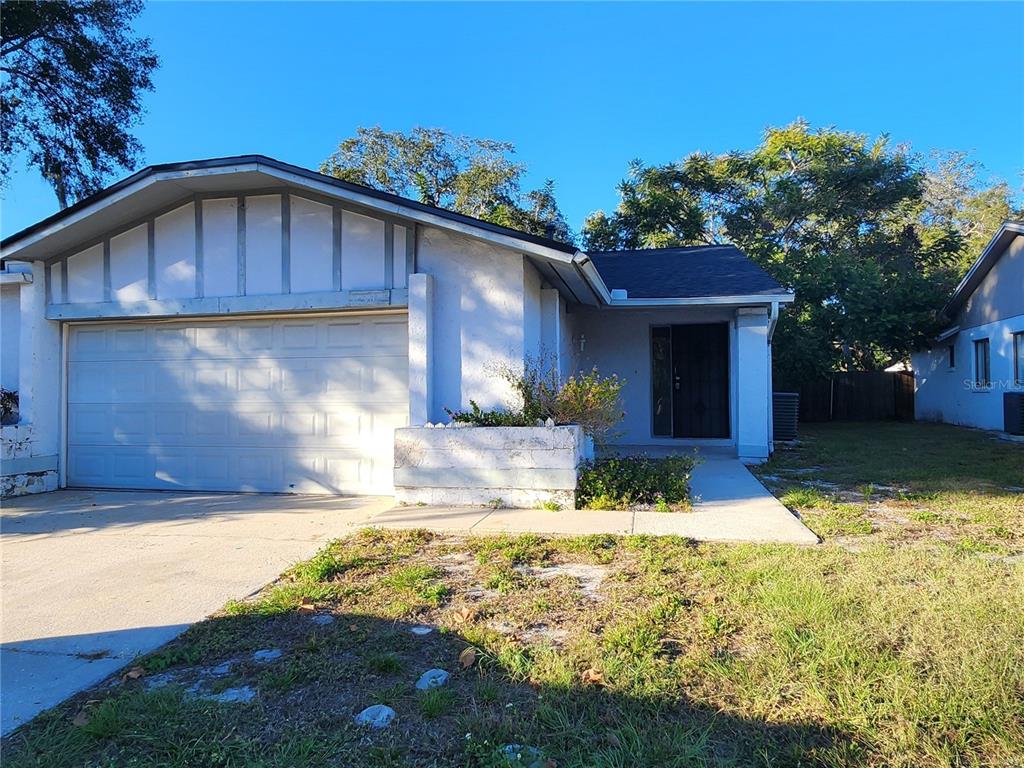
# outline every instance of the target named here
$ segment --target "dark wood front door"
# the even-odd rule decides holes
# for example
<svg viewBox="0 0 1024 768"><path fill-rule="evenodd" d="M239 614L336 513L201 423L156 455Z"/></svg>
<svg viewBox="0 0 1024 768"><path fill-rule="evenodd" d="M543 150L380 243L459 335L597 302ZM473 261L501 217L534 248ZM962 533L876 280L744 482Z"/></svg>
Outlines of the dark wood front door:
<svg viewBox="0 0 1024 768"><path fill-rule="evenodd" d="M728 323L677 325L652 329L652 376L655 391L654 434L683 438L726 438L730 437L729 398L729 344ZM670 402L670 416L665 412Z"/></svg>

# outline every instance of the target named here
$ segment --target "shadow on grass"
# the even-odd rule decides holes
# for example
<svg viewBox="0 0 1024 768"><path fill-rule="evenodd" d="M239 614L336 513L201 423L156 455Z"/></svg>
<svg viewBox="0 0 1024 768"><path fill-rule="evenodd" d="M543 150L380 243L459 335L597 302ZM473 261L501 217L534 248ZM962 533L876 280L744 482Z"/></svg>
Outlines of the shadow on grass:
<svg viewBox="0 0 1024 768"><path fill-rule="evenodd" d="M561 766L734 766L863 765L868 758L851 734L809 722L778 723L717 711L665 686L647 667L625 663L618 669L591 670L548 645L530 646L511 642L496 646L480 640L486 630L470 616L460 628L415 634L412 623L351 614L312 614L293 611L270 616L244 615L209 619L118 675L46 713L7 737L2 744L5 768L99 765L224 766ZM376 703L392 707L398 715L388 728L374 730L354 724L355 714ZM434 667L452 673L445 687L429 694L415 689L419 675ZM501 748L512 743L539 751L518 749L519 759L506 757ZM282 654L264 662L256 659L256 650L279 650ZM248 703L221 703L216 700L250 697Z"/></svg>

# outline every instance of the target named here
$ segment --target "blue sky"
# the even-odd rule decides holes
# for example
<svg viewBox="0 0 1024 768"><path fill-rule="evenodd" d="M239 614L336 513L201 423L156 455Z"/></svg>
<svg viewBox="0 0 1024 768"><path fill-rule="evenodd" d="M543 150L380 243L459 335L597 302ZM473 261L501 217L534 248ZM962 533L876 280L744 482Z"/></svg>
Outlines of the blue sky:
<svg viewBox="0 0 1024 768"><path fill-rule="evenodd" d="M151 3L138 19L138 30L151 37L162 62L137 135L145 143L145 164L258 152L313 169L358 126L379 124L391 131L421 125L514 142L531 186L553 177L561 206L574 230L591 210L616 206L616 186L632 157L660 164L699 150L715 152L754 147L766 125L784 125L797 118L873 135L883 133L924 153L936 148L969 150L991 176L1006 179L1019 194L1024 168L1024 3L935 3L885 4L487 4ZM34 172L20 168L4 192L2 230L6 235L57 210L55 198Z"/></svg>

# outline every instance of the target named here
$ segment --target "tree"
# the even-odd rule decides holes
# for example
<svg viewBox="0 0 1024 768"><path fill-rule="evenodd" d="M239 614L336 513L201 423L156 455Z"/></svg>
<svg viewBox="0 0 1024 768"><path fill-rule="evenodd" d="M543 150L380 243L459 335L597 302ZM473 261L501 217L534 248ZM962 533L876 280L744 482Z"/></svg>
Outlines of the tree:
<svg viewBox="0 0 1024 768"><path fill-rule="evenodd" d="M321 166L321 172L348 181L368 186L533 234L570 242L572 236L554 197L554 184L549 179L542 188L522 194L521 179L526 167L510 160L515 148L509 143L454 135L442 129L416 127L410 133L388 132L378 127L357 128L357 135L341 142L338 148Z"/></svg>
<svg viewBox="0 0 1024 768"><path fill-rule="evenodd" d="M142 0L70 0L63 2L4 0L0 4L3 19L0 43L0 174L8 178L14 158L25 152L29 166L36 166L55 191L61 208L99 189L106 176L117 169L133 169L143 147L128 131L141 116L141 93L152 89L151 73L158 64L149 39L132 35L131 24L143 7Z"/></svg>
<svg viewBox="0 0 1024 768"><path fill-rule="evenodd" d="M872 141L867 136L830 129L814 131L802 120L786 127L768 129L757 149L720 155L694 154L675 164L649 168L635 162L620 187L621 205L612 215L597 214L588 219L583 232L585 248L602 249L732 242L796 294L796 302L783 313L775 337L774 358L780 386L797 386L805 379L841 369L879 369L901 358L939 328L938 311L961 275L964 257L974 231L965 225L974 206L988 199L983 192L970 199L980 202L951 205L952 214L939 215L928 195L930 177L906 148L892 147L885 136Z"/></svg>

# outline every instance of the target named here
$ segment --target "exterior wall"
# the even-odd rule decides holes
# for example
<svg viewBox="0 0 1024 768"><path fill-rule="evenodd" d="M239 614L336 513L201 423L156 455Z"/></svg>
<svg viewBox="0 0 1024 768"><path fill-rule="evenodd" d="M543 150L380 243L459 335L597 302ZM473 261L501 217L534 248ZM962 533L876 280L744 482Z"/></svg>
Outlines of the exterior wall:
<svg viewBox="0 0 1024 768"><path fill-rule="evenodd" d="M378 217L340 206L336 201L282 192L237 196L205 195L121 228L51 262L45 272L49 283L49 318L66 319L225 314L240 312L278 311L404 305L407 276L413 258L411 223L382 215Z"/></svg>
<svg viewBox="0 0 1024 768"><path fill-rule="evenodd" d="M35 280L21 285L18 306L17 364L19 403L19 420L18 425L3 427L0 437L0 496L52 490L58 485L60 433L60 395L62 344L60 324L45 319L45 280ZM43 274L46 266L41 262L32 264L33 276ZM9 336L5 322L2 338L6 356Z"/></svg>
<svg viewBox="0 0 1024 768"><path fill-rule="evenodd" d="M737 455L745 463L758 463L767 460L771 451L771 381L770 348L768 341L768 315L766 309L739 309L737 313L735 339L735 361L732 377L736 384L735 414Z"/></svg>
<svg viewBox="0 0 1024 768"><path fill-rule="evenodd" d="M455 425L439 426L433 428L413 427L395 430L395 474L396 500L400 503L442 505L494 505L517 507L533 507L552 502L568 508L574 508L578 464L592 452L579 426L545 427L484 428Z"/></svg>
<svg viewBox="0 0 1024 768"><path fill-rule="evenodd" d="M991 323L1000 320L1007 320L1024 313L1024 235L1018 235L1008 246L982 281L969 298L954 324L960 326L961 330Z"/></svg>
<svg viewBox="0 0 1024 768"><path fill-rule="evenodd" d="M916 385L915 414L919 420L942 421L958 425L997 430L1003 429L1003 393L1007 391L1021 391L1021 387L1014 385L1012 334L1024 331L1024 312L1015 316L962 330L948 341L911 356ZM990 371L992 387L977 390L973 385L974 377L973 341L985 338L990 339ZM954 344L956 368L948 368L948 344Z"/></svg>
<svg viewBox="0 0 1024 768"><path fill-rule="evenodd" d="M525 287L527 275L522 254L483 243L449 231L422 226L417 243L417 272L430 275L433 283L431 369L432 393L427 420L433 422L446 420L445 407L454 410L468 407L471 399L486 408L503 406L511 395L510 387L496 373L501 366L521 367L529 351L526 345L527 325L531 328L532 344L540 340L539 283L532 282L530 292ZM537 308L537 317L528 323L526 317L528 303L531 315ZM410 348L410 361L419 354ZM418 322L410 311L410 323Z"/></svg>
<svg viewBox="0 0 1024 768"><path fill-rule="evenodd" d="M1003 392L1022 390L1014 381L1012 336L1024 330L1024 236L1018 235L1010 243L958 313L951 325L959 326L959 332L948 340L914 354L912 360L916 387L915 418L994 430L1003 430ZM973 341L985 338L990 339L990 374L993 385L984 389L975 388ZM955 368L948 367L948 347L952 344L955 350Z"/></svg>

